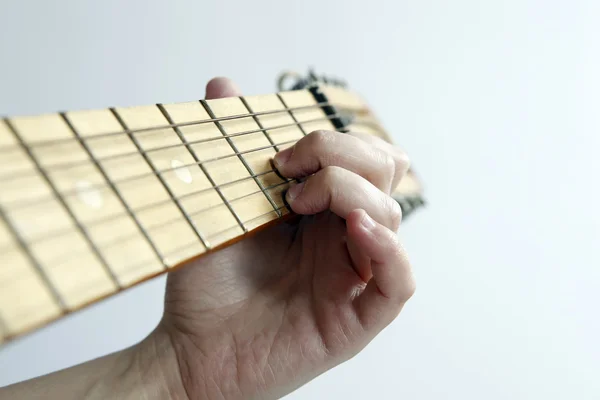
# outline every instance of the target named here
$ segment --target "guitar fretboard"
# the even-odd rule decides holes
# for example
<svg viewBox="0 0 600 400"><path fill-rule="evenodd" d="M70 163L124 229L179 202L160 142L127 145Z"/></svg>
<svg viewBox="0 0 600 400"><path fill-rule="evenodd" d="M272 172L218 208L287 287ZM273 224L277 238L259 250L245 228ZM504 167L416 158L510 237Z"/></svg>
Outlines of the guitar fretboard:
<svg viewBox="0 0 600 400"><path fill-rule="evenodd" d="M139 282L183 264L188 260L223 246L288 214L281 195L290 184L273 170L271 160L277 151L290 146L305 135L315 130L352 129L387 138L386 134L360 98L351 92L336 87L321 87L318 96L304 89L277 94L171 104L60 113L31 117L5 118L0 124L0 343ZM396 194L404 209L418 204L420 188L410 173ZM343 127L341 121L348 118L353 122Z"/></svg>

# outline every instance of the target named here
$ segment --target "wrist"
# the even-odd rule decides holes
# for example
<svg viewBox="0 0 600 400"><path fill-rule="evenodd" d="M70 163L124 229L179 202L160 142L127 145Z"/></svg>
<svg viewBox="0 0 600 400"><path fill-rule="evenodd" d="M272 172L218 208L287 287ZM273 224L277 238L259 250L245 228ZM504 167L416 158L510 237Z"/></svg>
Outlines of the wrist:
<svg viewBox="0 0 600 400"><path fill-rule="evenodd" d="M170 335L160 325L148 337L133 348L133 370L138 380L137 384L142 390L146 399L175 399L188 400L189 398L183 385L177 357ZM142 397L138 395L134 398Z"/></svg>
<svg viewBox="0 0 600 400"><path fill-rule="evenodd" d="M115 358L107 367L105 373L87 393L86 399L104 399L117 397L123 399L137 399L142 398L150 400L157 399L176 399L189 400L182 383L176 355L169 335L159 327L141 342L132 347L110 356Z"/></svg>
<svg viewBox="0 0 600 400"><path fill-rule="evenodd" d="M159 327L141 343L121 351L88 362L80 365L0 389L0 398L18 400L34 398L103 400L108 399L176 399L189 400L182 383L176 356L169 336Z"/></svg>

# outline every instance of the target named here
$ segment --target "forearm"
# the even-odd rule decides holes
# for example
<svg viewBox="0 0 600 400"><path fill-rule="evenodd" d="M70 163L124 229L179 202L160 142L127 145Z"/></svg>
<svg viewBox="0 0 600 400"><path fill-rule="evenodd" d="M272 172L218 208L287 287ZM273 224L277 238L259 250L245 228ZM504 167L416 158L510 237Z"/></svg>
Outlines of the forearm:
<svg viewBox="0 0 600 400"><path fill-rule="evenodd" d="M79 400L84 399L157 399L187 399L182 385L176 357L168 336L160 332L155 333L137 345L122 351L61 371L0 389L0 400L43 399Z"/></svg>

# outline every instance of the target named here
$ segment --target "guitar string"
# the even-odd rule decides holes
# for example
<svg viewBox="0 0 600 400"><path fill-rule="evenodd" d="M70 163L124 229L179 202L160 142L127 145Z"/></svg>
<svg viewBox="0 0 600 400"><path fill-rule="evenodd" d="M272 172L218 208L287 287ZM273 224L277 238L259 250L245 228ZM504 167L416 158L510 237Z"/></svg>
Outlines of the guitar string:
<svg viewBox="0 0 600 400"><path fill-rule="evenodd" d="M342 115L334 114L304 121L261 128L230 134L218 136L192 141L183 140L179 143L170 145L152 148L147 150L135 151L98 158L94 157L95 162L105 162L137 155L142 155L165 150L216 141L229 138L233 138L263 132L291 127L299 127L317 122L338 118ZM80 167L86 167L90 165L90 160L85 160L75 161L44 166L47 169L51 168L56 171ZM25 171L19 171L4 175L0 175L0 184L23 178L29 176L33 177L37 175L34 169ZM357 125L377 125L369 121L353 120L353 123Z"/></svg>
<svg viewBox="0 0 600 400"><path fill-rule="evenodd" d="M185 122L152 126L142 128L128 129L123 129L116 131L94 134L87 136L82 136L82 139L88 141L98 139L107 138L113 136L122 136L132 134L140 133L192 126L208 123L239 119L256 116L260 116L281 113L288 111L297 111L306 109L319 108L328 105L327 103L316 103L310 105L292 108L285 108L257 113L238 114L234 115L214 118L210 118ZM30 144L31 148L56 145L68 142L76 142L75 138L71 137L53 139L40 141ZM13 150L19 146L11 145L0 146L0 152ZM56 115L63 114L69 118L69 112L61 112ZM107 108L94 111L100 111L105 110L110 112L111 108ZM13 120L15 118L7 117L4 119ZM155 107L152 104L149 108ZM120 110L116 109L117 113Z"/></svg>
<svg viewBox="0 0 600 400"><path fill-rule="evenodd" d="M135 233L112 237L110 241L103 242L94 241L95 245L105 254L109 254L110 248L120 243L126 242L132 239L141 237L139 231ZM265 191L273 189L289 184L293 180L288 180L264 188L264 190L257 190L237 197L228 201L231 203L245 199L258 194L265 193ZM89 250L86 248L76 252L70 251L46 261L55 265L58 265L68 259L84 254L88 254ZM176 223L184 221L183 216L179 214L177 217L171 218L166 221L154 224L145 228L145 231L149 233L158 229L167 227ZM45 240L71 234L75 231L72 229L61 232L55 232L34 241L29 241L29 244L36 245ZM200 216L220 207L225 207L225 203L218 203L190 213L185 213L189 217ZM210 234L206 238L209 243L211 238L217 237L223 233L236 228L241 231L237 234L242 234L239 224L235 224L227 228ZM278 207L273 207L267 212L254 218L259 218L282 209L279 205ZM202 243L196 238L194 244L202 246ZM241 222L245 225L252 220ZM206 247L209 250L213 247ZM5 251L10 248L0 250ZM114 273L116 271L111 267Z"/></svg>
<svg viewBox="0 0 600 400"><path fill-rule="evenodd" d="M189 242L170 251L164 258L172 257L190 248L195 247L201 244L198 240L193 242ZM285 205L261 214L245 221L242 223L246 225L265 217L287 208ZM126 267L126 271L122 271L119 273L130 272L137 269L149 262L156 259L152 258ZM235 224L211 234L208 239L216 237L228 231L239 227L239 225ZM0 288L3 288L7 286L11 283L17 282L24 278L17 276L6 282L0 281ZM126 284L121 286L121 287L114 290L115 293L127 288ZM69 257L79 254L79 253L69 253ZM57 289L53 284L47 283L53 288ZM169 270L161 270L161 274ZM171 264L169 267L175 266L177 264ZM66 307L62 311L69 311ZM233 236L236 237L241 236L242 234ZM18 316L23 315L23 313L19 313ZM85 251L85 255L90 252ZM195 255L205 254L203 253L199 253Z"/></svg>
<svg viewBox="0 0 600 400"><path fill-rule="evenodd" d="M198 247L200 243L199 241L192 241L174 249L167 254L165 254L165 259L175 256L188 248ZM271 214L275 216L275 212L288 208L284 205L272 210L270 210L243 222L244 225L246 225ZM129 274L150 262L150 260L146 260L129 266L126 266L125 269L119 271L117 275ZM213 233L206 238L210 241L213 237L214 238L233 229L239 229L239 224L234 224L230 226ZM291 182L291 181L282 182L278 184L269 186L264 190L268 190L274 187L284 185ZM263 191L261 190L231 200L232 202L251 195L260 193ZM172 223L172 221L167 221L166 223L150 227L149 230ZM121 288L116 288L115 293L130 285L129 283ZM12 282L20 280L18 277L12 280ZM173 267L175 263L170 263L169 267ZM0 287L6 286L8 283L4 284L0 284ZM27 312L20 312L19 315L23 315ZM69 253L69 257L73 256L73 253ZM110 268L116 273L117 273L114 268ZM223 204L219 204L216 206L223 206Z"/></svg>
<svg viewBox="0 0 600 400"><path fill-rule="evenodd" d="M143 179L152 176L156 176L175 171L222 160L233 157L280 146L294 143L301 139L295 139L287 141L237 152L234 151L225 155L202 160L193 163L185 164L160 170L154 170L150 172L131 176L125 178L97 184L92 184L83 189L60 190L61 197L66 197L78 195L83 191L106 190L115 185L121 185L128 182ZM40 202L51 202L55 200L55 195L51 195L30 199L21 198L8 203L12 210L39 205ZM288 124L285 126L300 126L304 124L332 120L333 116L310 120L309 122ZM267 131L279 128L279 126L275 127L269 127L240 133L235 135L263 132L268 133ZM51 167L45 167L44 170L51 177L55 172L56 165ZM92 160L84 160L79 163L83 163L86 167L93 168ZM9 177L8 181L19 179L23 178L22 174L15 174ZM178 147L196 143L196 142L188 142L175 145ZM36 176L36 171L33 169L29 175ZM0 184L6 184L6 180L0 180ZM215 139L225 139L229 136L224 136ZM152 151L162 150L164 148L156 148ZM143 154L143 152L131 153L134 154ZM102 159L94 159L97 161L102 161ZM175 147L173 145L166 148Z"/></svg>
<svg viewBox="0 0 600 400"><path fill-rule="evenodd" d="M245 114L241 114L177 123L160 125L133 129L124 129L117 131L95 134L81 137L82 140L88 141L116 136L123 136L133 134L194 126L198 125L239 119L273 115L276 114L283 114L295 111L304 111L314 109L318 110L326 106L333 106L338 110L351 112L355 114L367 113L367 109L341 106L336 106L328 102L321 102L305 106L291 107L285 107L274 110L258 112L249 112ZM39 141L28 144L32 149L42 147L68 143L69 142L77 143L79 141L74 137L67 137L65 138L55 139ZM0 152L13 151L19 148L19 145L9 144L0 146ZM69 120L73 120L69 116L69 112L62 112L55 115L65 114ZM5 117L5 120L13 121L19 117ZM111 108L103 109L110 112ZM117 113L120 110L116 109Z"/></svg>
<svg viewBox="0 0 600 400"><path fill-rule="evenodd" d="M300 139L293 139L288 141L277 143L270 145L254 148L248 150L235 152L233 151L229 154L224 155L211 158L200 161L166 169L158 170L147 173L137 175L118 180L111 181L114 186L121 185L129 182L139 180L153 176L160 175L185 168L193 167L234 157L241 155L246 155L255 152L269 149L275 146L282 146L296 142ZM40 204L52 202L57 199L53 194L48 196L42 196L31 199L20 199L12 202L4 203L5 206L10 207L9 210L13 211L34 206L39 206ZM86 192L93 192L95 190L110 190L110 183L100 183L102 184L91 185L82 190L75 189L60 191L61 198L66 198L79 195Z"/></svg>
<svg viewBox="0 0 600 400"><path fill-rule="evenodd" d="M275 114L296 110L320 107L328 103L319 103L314 105L302 107L290 108L286 107L282 110L276 110L269 112L248 113L235 116L230 116L199 121L161 126L138 129L126 130L119 132L110 133L81 138L84 140L91 140L109 136L116 136L116 135L165 129L179 127L192 126L197 124L214 122L219 121L223 121L262 115ZM299 121L294 124L289 124L282 126L271 127L257 130L245 133L240 133L230 136L239 136L246 134L257 132L264 132L288 126L299 126L323 119L316 119L318 120ZM288 184L292 180L288 180L275 185L271 185L263 190L255 191L231 200L231 202L256 194L269 190L275 187ZM285 205L274 209L242 223L246 225L251 222L262 217L286 208ZM62 140L52 140L54 141L39 142L31 146L36 148L46 145L54 144ZM209 237L214 237L219 235L232 229L236 229L240 226L236 224L213 234ZM10 151L17 147L4 146L0 148L0 152L6 150ZM196 246L199 244L195 242L181 247L181 249L191 246ZM200 214L208 209L204 209L191 214ZM224 138L229 134L222 137L217 137L211 140L216 140ZM193 144L193 142L187 143L184 140L181 145ZM68 141L77 140L77 138L68 138ZM271 146L267 146L264 148L274 147L278 144L274 144ZM253 149L245 152L257 151L260 149ZM157 151L161 148L156 148L149 151ZM154 229L159 226L153 226L148 229ZM251 179L254 177L251 176L243 179ZM171 222L168 222L160 226L168 225ZM217 204L214 206L222 206L225 204ZM272 170L264 173L276 172ZM181 250L176 248L175 253ZM166 172L166 170L158 172L159 173ZM133 154L140 154L140 152L132 153ZM337 116L327 118L328 120ZM205 160L202 163L211 161ZM170 198L167 202L173 201ZM279 144L279 145L287 143L287 142ZM230 156L239 154L237 153ZM63 143L67 141L65 139ZM191 193L187 195L193 195ZM130 270L132 267L128 267Z"/></svg>
<svg viewBox="0 0 600 400"><path fill-rule="evenodd" d="M186 198L239 183L272 173L277 173L276 169L270 169L260 173L252 174L243 178L227 182L217 185L213 185L186 194L143 206L136 209L131 209L132 212L139 213L163 205L182 200ZM295 139L289 141L277 143L270 145L239 152L234 152L230 154L185 165L178 167L181 168L195 166L240 155L284 145L298 141ZM45 202L50 202L55 200L55 196L49 196L45 198L37 198L33 200L15 202L14 206L10 208L11 213L25 208L35 206L39 206ZM126 212L119 212L97 220L84 222L87 227L91 227L111 221L121 217L126 217L130 215ZM70 233L70 230L64 229L61 231L53 231L49 236L33 238L28 241L36 243L43 240L57 235ZM154 173L139 175L114 182L114 184L120 184L127 181L138 179L154 175ZM65 199L71 196L75 196L81 193L77 191L64 191L59 194ZM107 185L99 185L83 189L86 191L97 188L108 190L111 187ZM169 172L177 168L156 171L157 175ZM218 205L227 205L224 202Z"/></svg>
<svg viewBox="0 0 600 400"><path fill-rule="evenodd" d="M313 122L328 120L336 116L331 117L327 117L311 120L299 122L292 124L288 124L281 126L270 127L246 132L241 132L230 136L238 136L258 132L263 132L289 126L299 126ZM213 159L203 160L202 163L210 162L219 159L230 157L237 155L274 147L297 141L298 140L291 140L293 141L279 143L269 146L265 146L260 148L252 149L246 151L228 155L224 157L217 157ZM206 121L201 122L209 122L217 120L223 120L248 117L252 114L244 114L244 115L221 118L216 118ZM268 190L274 187L289 183L291 181L286 181L279 184L270 186L264 190ZM263 193L265 192L261 190L239 197L242 198L247 197L254 194ZM180 126L183 124L172 124L171 126L165 127L155 127L152 129L163 129L179 125ZM271 211L271 210L264 214L265 215L272 213L285 207L280 207ZM225 135L220 137L212 138L206 141L222 139L226 139ZM223 230L223 232L238 227L238 224ZM208 211L203 209L192 214L194 215ZM291 109L286 109L286 110L271 112L271 114L284 112ZM271 170L265 172L261 174L275 172L275 170ZM149 151L156 151L161 150L160 148L156 148ZM163 171L158 171L158 173L163 173L171 170L165 170ZM218 235L220 231L211 235L211 237ZM243 179L252 179L254 176L250 176ZM178 146L186 145L186 143L182 143L177 145ZM230 200L233 202L240 199L238 198ZM154 229L158 226L153 226L148 229ZM254 113L260 115L269 113ZM225 204L216 204L216 206L222 206ZM165 202L172 202L171 198ZM203 190L212 189L215 187L211 187ZM140 176L136 176L135 179L141 178ZM127 131L123 131L122 133L127 133ZM138 152L131 154L140 154ZM187 166L182 166L179 168L183 168ZM194 165L201 164L199 163L195 163ZM230 184L228 183L219 186ZM187 195L194 195L191 193ZM190 142L192 145L194 142ZM152 173L147 175L153 175ZM248 222L247 220L244 224Z"/></svg>
<svg viewBox="0 0 600 400"><path fill-rule="evenodd" d="M261 173L227 182L223 184L208 187L188 193L179 197L171 198L158 202L152 203L136 209L131 209L132 212L138 215L144 212L164 205L171 204L175 201L179 201L205 193L219 188L219 189L236 184L251 181L255 178L276 172L276 170L269 170ZM44 241L73 233L73 227L69 226L48 232L46 232L42 235L32 237L27 240L28 244L35 245L44 242ZM102 218L90 221L80 221L89 229L120 219L125 219L129 220L130 216L128 212L118 212ZM202 212L209 212L215 208L228 206L225 202L221 201L215 204L193 212L194 213L186 213L187 216L194 216ZM235 202L260 193L265 193L261 190L257 190L228 200L227 201L230 205ZM266 191L294 181L290 179L288 179L280 183L265 188ZM156 229L159 225L153 225L144 229L147 231ZM0 252L7 250L11 247L7 245L3 248L0 248ZM99 246L105 246L105 243L98 243ZM169 225L169 220L165 224Z"/></svg>
<svg viewBox="0 0 600 400"><path fill-rule="evenodd" d="M228 182L218 185L213 185L191 193L172 199L170 198L160 202L144 206L138 209L131 210L137 213L151 208L170 203L174 200L176 201L183 198L188 197L243 181L248 180L271 173L276 173L276 170L271 169L257 174L252 174L244 178ZM197 165L236 156L240 154L246 154L252 152L292 143L297 141L297 139L270 145L239 152L235 152L227 155L205 160L195 163L182 166L180 168ZM56 200L53 195L45 199L38 198L33 201L16 203L17 205L11 208L12 212L19 210L26 207L35 205L39 206L40 202ZM121 217L128 216L128 213L123 213L114 214L103 219L85 223L87 226L99 224ZM54 237L58 234L65 234L70 232L70 230L63 232L53 232L45 237L39 237L29 241L38 242L47 238ZM114 182L115 183L121 183L128 180L139 179L145 177L155 175L153 174L145 174ZM61 196L65 198L70 195L77 195L77 192L67 193L62 192ZM172 169L157 171L157 173L163 173L172 171ZM326 120L324 117L318 120L321 121ZM109 188L106 184L104 190ZM221 205L227 205L224 201ZM273 128L265 128L265 130Z"/></svg>

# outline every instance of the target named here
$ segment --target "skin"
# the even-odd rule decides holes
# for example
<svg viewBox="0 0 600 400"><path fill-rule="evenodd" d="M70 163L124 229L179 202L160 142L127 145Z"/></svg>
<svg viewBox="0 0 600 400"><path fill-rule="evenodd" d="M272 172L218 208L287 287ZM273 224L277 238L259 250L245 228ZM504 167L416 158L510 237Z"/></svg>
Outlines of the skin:
<svg viewBox="0 0 600 400"><path fill-rule="evenodd" d="M277 153L273 163L283 176L297 178L303 181L288 190L286 198L294 212L301 216L291 222L278 225L170 274L167 281L164 315L159 325L145 340L130 348L66 370L0 389L0 399L58 398L63 399L99 398L196 399L275 399L285 395L355 355L398 315L416 288L407 257L395 234L401 221L401 209L389 195L408 168L408 160L401 151L377 138L364 135L320 131L311 133L290 148ZM216 78L207 83L206 99L240 96L239 89L227 78Z"/></svg>

